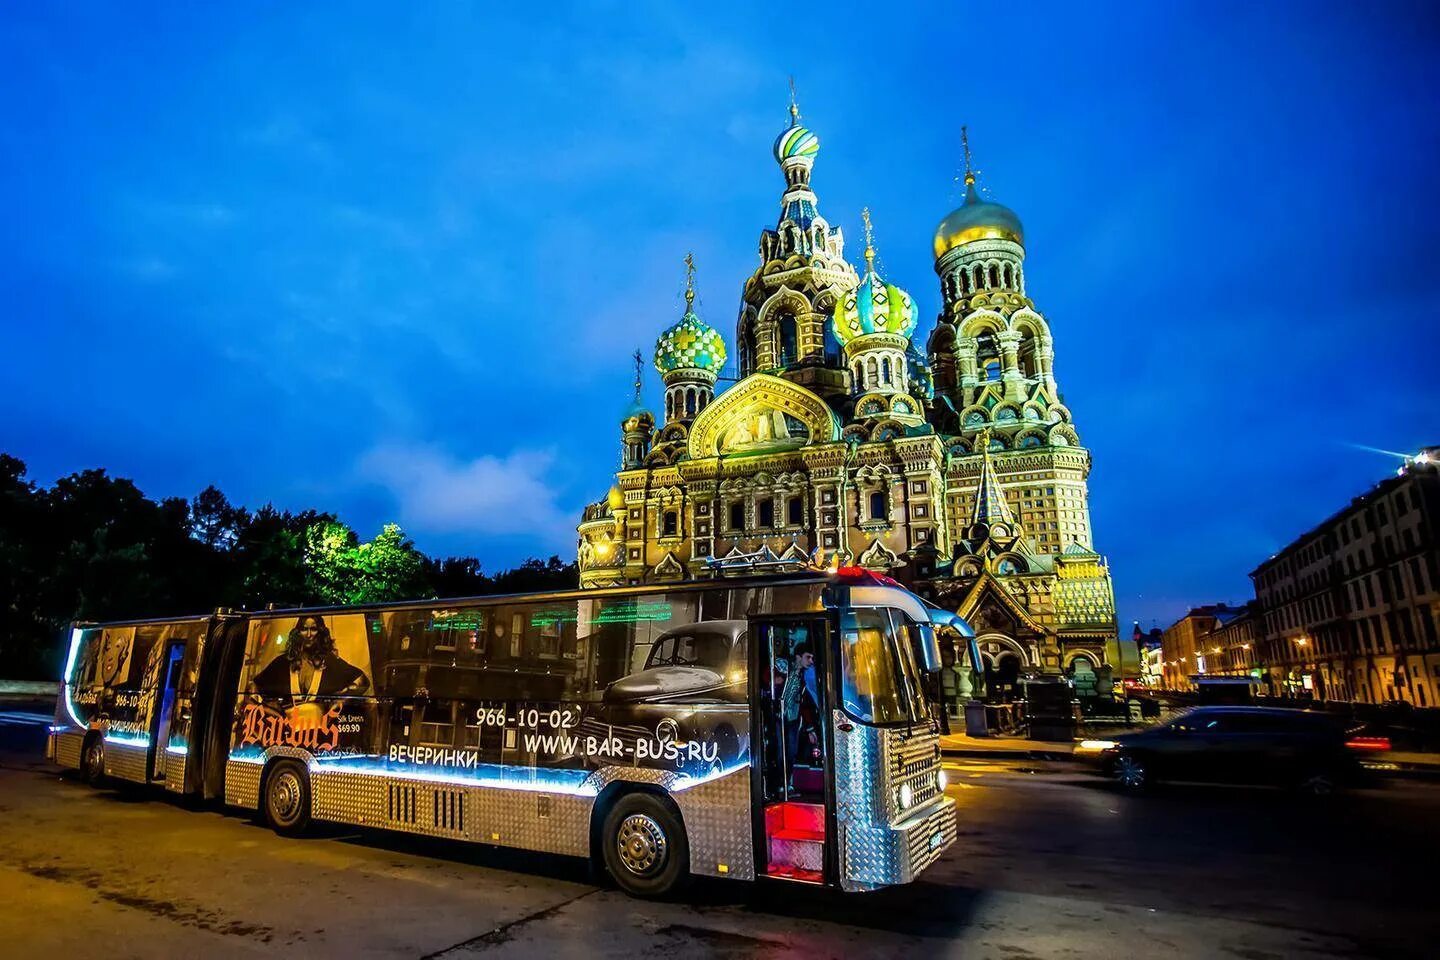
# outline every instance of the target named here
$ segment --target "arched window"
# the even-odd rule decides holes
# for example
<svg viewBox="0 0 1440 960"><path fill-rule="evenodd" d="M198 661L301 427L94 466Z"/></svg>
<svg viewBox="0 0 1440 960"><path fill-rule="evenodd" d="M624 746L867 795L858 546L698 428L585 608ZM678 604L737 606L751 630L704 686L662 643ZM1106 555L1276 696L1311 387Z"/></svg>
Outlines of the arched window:
<svg viewBox="0 0 1440 960"><path fill-rule="evenodd" d="M753 372L756 361L756 346L753 325L747 316L741 320L739 332L737 337L738 359L741 376L745 376Z"/></svg>
<svg viewBox="0 0 1440 960"><path fill-rule="evenodd" d="M731 530L736 531L743 530L745 523L745 511L743 502L739 501L733 501L729 506L729 526Z"/></svg>
<svg viewBox="0 0 1440 960"><path fill-rule="evenodd" d="M968 294L971 290L970 276L968 271L961 270L958 275L959 280L959 284L962 294Z"/></svg>
<svg viewBox="0 0 1440 960"><path fill-rule="evenodd" d="M1012 272L1011 265L1007 263L1003 267L1002 271L1003 283L1006 288L1010 288L1012 285Z"/></svg>
<svg viewBox="0 0 1440 960"><path fill-rule="evenodd" d="M779 337L779 365L783 367L794 363L798 358L798 340L797 321L793 314L787 312L780 315L777 321Z"/></svg>
<svg viewBox="0 0 1440 960"><path fill-rule="evenodd" d="M674 394L666 392L665 411L666 420L669 421L673 419L673 404Z"/></svg>
<svg viewBox="0 0 1440 960"><path fill-rule="evenodd" d="M695 389L691 388L686 390L685 401L686 416L693 417L697 411L696 403L697 401Z"/></svg>
<svg viewBox="0 0 1440 960"><path fill-rule="evenodd" d="M1017 360L1020 372L1026 379L1033 379L1039 375L1038 349L1038 338L1028 332L1023 334L1017 350Z"/></svg>
<svg viewBox="0 0 1440 960"><path fill-rule="evenodd" d="M882 358L881 365L881 378L883 383L887 385L891 384L891 369L890 358Z"/></svg>
<svg viewBox="0 0 1440 960"><path fill-rule="evenodd" d="M833 320L828 319L823 322L823 343L825 358L827 365L839 365L842 361L842 348L835 334Z"/></svg>
<svg viewBox="0 0 1440 960"><path fill-rule="evenodd" d="M860 362L856 361L853 367L853 388L858 391L864 389L865 386L862 375L862 368Z"/></svg>
<svg viewBox="0 0 1440 960"><path fill-rule="evenodd" d="M999 287L999 279L998 266L992 263L989 267L989 286L994 287Z"/></svg>
<svg viewBox="0 0 1440 960"><path fill-rule="evenodd" d="M888 519L888 499L886 495L883 491L874 491L869 496L869 504L870 518L877 520Z"/></svg>
<svg viewBox="0 0 1440 960"><path fill-rule="evenodd" d="M878 384L878 368L875 358L871 357L866 363L867 385L873 385Z"/></svg>
<svg viewBox="0 0 1440 960"><path fill-rule="evenodd" d="M984 288L984 273L983 266L978 265L974 268L973 283L973 287L978 290Z"/></svg>
<svg viewBox="0 0 1440 960"><path fill-rule="evenodd" d="M986 421L984 415L978 411L972 411L964 417L964 426L967 428L977 428L983 426Z"/></svg>

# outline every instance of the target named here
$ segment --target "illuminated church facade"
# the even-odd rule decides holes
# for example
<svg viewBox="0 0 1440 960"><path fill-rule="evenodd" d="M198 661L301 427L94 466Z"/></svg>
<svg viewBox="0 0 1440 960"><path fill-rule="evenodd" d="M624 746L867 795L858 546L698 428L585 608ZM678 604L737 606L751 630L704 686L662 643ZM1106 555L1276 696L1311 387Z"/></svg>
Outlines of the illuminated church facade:
<svg viewBox="0 0 1440 960"><path fill-rule="evenodd" d="M729 352L722 334L696 315L691 259L684 314L658 339L653 360L666 390L660 418L641 405L638 362L635 403L621 418L622 464L607 498L586 507L577 531L582 587L653 583L851 564L889 574L974 625L983 655L1002 687L1018 674L1118 666L1113 591L1106 560L1094 550L1086 486L1091 462L1056 383L1051 326L1028 298L1023 227L1014 211L981 198L966 154L965 201L936 228L933 250L944 306L923 345L911 296L877 272L868 213L862 265L847 261L843 232L823 217L810 181L820 143L791 104L791 123L773 145L784 179L778 223L759 235L760 265L744 284L735 336L739 380L717 389Z"/></svg>

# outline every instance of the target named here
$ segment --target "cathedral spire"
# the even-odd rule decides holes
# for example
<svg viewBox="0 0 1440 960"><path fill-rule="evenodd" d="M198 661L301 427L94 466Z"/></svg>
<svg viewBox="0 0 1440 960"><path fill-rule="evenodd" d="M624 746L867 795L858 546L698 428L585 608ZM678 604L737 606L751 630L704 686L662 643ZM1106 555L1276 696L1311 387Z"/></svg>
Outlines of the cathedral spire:
<svg viewBox="0 0 1440 960"><path fill-rule="evenodd" d="M967 188L973 188L977 180L973 165L971 151L968 139L968 125L962 125L962 146L965 166L964 179Z"/></svg>
<svg viewBox="0 0 1440 960"><path fill-rule="evenodd" d="M1003 524L1007 535L1015 535L1018 531L1018 526L996 479L989 448L991 431L984 429L975 437L975 446L982 454L980 473L971 525L985 524L991 530Z"/></svg>
<svg viewBox="0 0 1440 960"><path fill-rule="evenodd" d="M864 227L865 246L864 255L867 266L867 272L873 272L874 268L875 251L873 247L873 232L869 206L862 208L862 220Z"/></svg>
<svg viewBox="0 0 1440 960"><path fill-rule="evenodd" d="M643 382L642 375L644 364L644 360L641 352L638 348L633 354L633 358L635 370L634 391L634 403L637 405L641 404Z"/></svg>

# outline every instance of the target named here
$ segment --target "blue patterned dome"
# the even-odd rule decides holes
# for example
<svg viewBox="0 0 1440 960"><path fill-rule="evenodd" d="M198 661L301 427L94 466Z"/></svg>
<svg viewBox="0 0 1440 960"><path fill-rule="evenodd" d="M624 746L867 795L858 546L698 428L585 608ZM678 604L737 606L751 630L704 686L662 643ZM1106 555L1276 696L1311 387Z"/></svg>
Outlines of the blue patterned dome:
<svg viewBox="0 0 1440 960"><path fill-rule="evenodd" d="M725 365L727 352L723 338L717 331L699 319L692 309L687 309L680 321L662 333L657 342L654 361L657 370L663 376L679 369L695 369L718 375Z"/></svg>
<svg viewBox="0 0 1440 960"><path fill-rule="evenodd" d="M867 268L858 286L843 299L836 303L832 318L835 335L843 346L860 336L877 333L888 333L908 338L915 329L914 305L910 295L895 285L885 282L873 268L873 252L867 251Z"/></svg>

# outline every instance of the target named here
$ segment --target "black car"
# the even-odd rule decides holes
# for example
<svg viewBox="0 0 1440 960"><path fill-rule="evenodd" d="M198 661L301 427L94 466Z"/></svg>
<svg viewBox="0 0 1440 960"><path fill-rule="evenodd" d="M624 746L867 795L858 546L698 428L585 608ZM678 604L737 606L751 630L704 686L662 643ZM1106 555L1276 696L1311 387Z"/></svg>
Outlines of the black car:
<svg viewBox="0 0 1440 960"><path fill-rule="evenodd" d="M1224 706L1193 708L1153 728L1101 741L1083 741L1076 755L1098 759L1101 771L1115 778L1122 787L1135 792L1162 780L1289 786L1316 794L1330 793L1339 786L1356 782L1365 774L1358 755L1365 751L1389 748L1382 738L1354 737L1340 719L1323 713L1273 708Z"/></svg>

